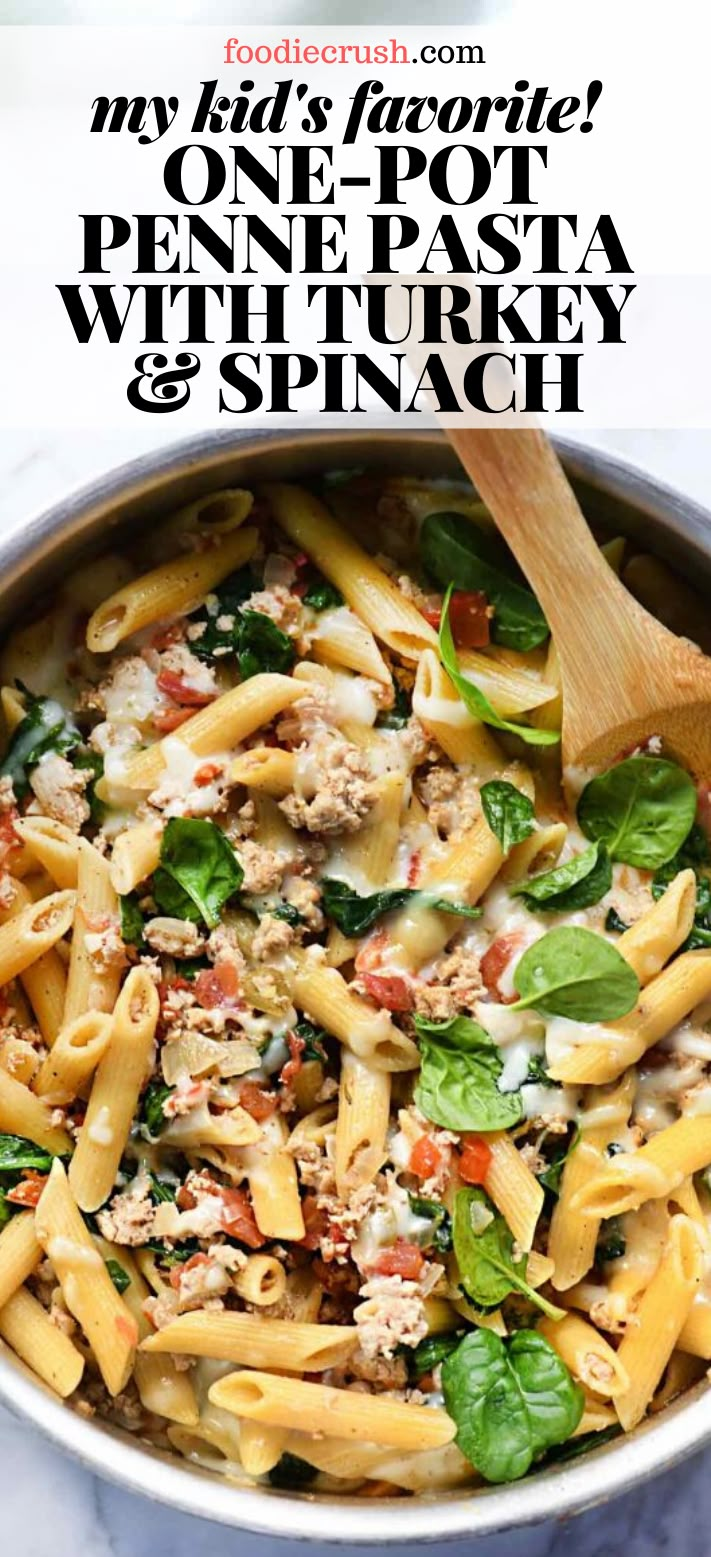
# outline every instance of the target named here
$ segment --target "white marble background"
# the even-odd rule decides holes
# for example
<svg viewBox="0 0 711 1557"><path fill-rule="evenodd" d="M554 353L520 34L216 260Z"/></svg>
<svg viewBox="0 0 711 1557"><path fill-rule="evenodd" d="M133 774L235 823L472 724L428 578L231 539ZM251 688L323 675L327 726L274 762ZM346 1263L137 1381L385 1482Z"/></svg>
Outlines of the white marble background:
<svg viewBox="0 0 711 1557"><path fill-rule="evenodd" d="M122 1491L77 1466L0 1408L0 1557L160 1557L228 1557L238 1548L241 1557L298 1557L299 1548L293 1543L246 1535L179 1514ZM570 1523L549 1522L535 1529L481 1540L476 1545L477 1557L564 1557L574 1543L575 1557L663 1557L706 1557L711 1551L711 1454L710 1450L671 1473L661 1474L646 1486ZM30 516L111 467L155 447L157 431L152 427L121 435L109 433L88 439L81 434L0 433L0 532L22 526ZM589 435L589 441L605 447L689 493L711 510L711 439L708 434L646 430ZM392 1557L404 1557L405 1547L390 1547Z"/></svg>

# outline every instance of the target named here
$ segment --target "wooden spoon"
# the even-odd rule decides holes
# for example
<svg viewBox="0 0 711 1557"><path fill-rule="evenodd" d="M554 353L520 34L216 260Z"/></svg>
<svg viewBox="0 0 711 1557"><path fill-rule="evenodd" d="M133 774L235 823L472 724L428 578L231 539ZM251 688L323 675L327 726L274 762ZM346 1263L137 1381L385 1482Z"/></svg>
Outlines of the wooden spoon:
<svg viewBox="0 0 711 1557"><path fill-rule="evenodd" d="M538 430L502 431L448 428L448 435L465 469L488 507L542 606L550 624L560 663L563 698L563 759L565 764L602 766L624 750L655 734L661 736L667 749L699 779L711 779L711 660L663 627L628 593L597 547L559 461L546 436Z"/></svg>

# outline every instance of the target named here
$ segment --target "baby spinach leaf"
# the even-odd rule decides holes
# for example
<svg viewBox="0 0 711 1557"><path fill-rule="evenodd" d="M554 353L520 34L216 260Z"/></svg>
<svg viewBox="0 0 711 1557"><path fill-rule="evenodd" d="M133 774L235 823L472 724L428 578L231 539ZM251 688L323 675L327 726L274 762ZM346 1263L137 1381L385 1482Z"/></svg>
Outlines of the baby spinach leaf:
<svg viewBox="0 0 711 1557"><path fill-rule="evenodd" d="M364 935L381 916L401 906L412 896L412 889L406 887L382 890L362 897L345 882L334 878L321 878L322 910L344 935L355 938Z"/></svg>
<svg viewBox="0 0 711 1557"><path fill-rule="evenodd" d="M131 1278L121 1264L116 1260L112 1258L105 1259L106 1268L113 1284L119 1294L123 1294L131 1284Z"/></svg>
<svg viewBox="0 0 711 1557"><path fill-rule="evenodd" d="M522 651L530 650L545 642L549 635L548 624L537 600L525 583L516 579L513 559L498 537L487 535L461 514L454 512L428 514L423 524L420 535L420 549L423 564L429 574L444 588L453 583L455 588L483 592L494 609L491 633L494 642Z"/></svg>
<svg viewBox="0 0 711 1557"><path fill-rule="evenodd" d="M284 1452L276 1463L268 1473L268 1479L271 1486L282 1489L294 1489L308 1485L313 1482L318 1474L317 1469L307 1462L289 1452Z"/></svg>
<svg viewBox="0 0 711 1557"><path fill-rule="evenodd" d="M513 1291L518 1291L552 1319L564 1318L564 1311L550 1303L526 1282L527 1257L525 1253L515 1258L513 1235L504 1218L496 1210L483 1189L466 1188L456 1192L453 1217L453 1245L462 1285L468 1298L481 1310L496 1308Z"/></svg>
<svg viewBox="0 0 711 1557"><path fill-rule="evenodd" d="M507 780L492 780L482 786L480 793L485 817L490 828L497 838L505 855L515 845L523 841L534 831L535 823L534 807L530 799Z"/></svg>
<svg viewBox="0 0 711 1557"><path fill-rule="evenodd" d="M283 902L276 907L269 910L271 917L286 923L293 928L297 928L305 923L304 917L294 904L287 902Z"/></svg>
<svg viewBox="0 0 711 1557"><path fill-rule="evenodd" d="M28 1139L8 1133L0 1133L0 1173L20 1172L24 1170L34 1170L41 1173L48 1173L52 1167L53 1155Z"/></svg>
<svg viewBox="0 0 711 1557"><path fill-rule="evenodd" d="M698 868L703 865L708 865L710 856L708 841L701 828L695 823L688 837L673 859L658 869L652 881L651 888L653 896L657 901L681 870L693 869L696 881L696 901L693 926L681 950L686 951L711 947L711 879L705 870Z"/></svg>
<svg viewBox="0 0 711 1557"><path fill-rule="evenodd" d="M585 837L604 843L611 857L639 868L654 870L671 860L686 839L694 821L697 800L695 787L689 775L675 763L656 757L639 756L626 759L592 779L583 790L578 803L577 817Z"/></svg>
<svg viewBox="0 0 711 1557"><path fill-rule="evenodd" d="M172 1094L175 1089L158 1080L151 1080L146 1088L141 1101L139 1118L150 1138L157 1138L166 1126L168 1122L163 1110L163 1105ZM161 1194L160 1199L167 1198ZM153 1187L158 1183L157 1179Z"/></svg>
<svg viewBox="0 0 711 1557"><path fill-rule="evenodd" d="M326 1057L324 1042L328 1036L325 1030L317 1027L308 1020L301 1020L293 1029L296 1036L303 1039L305 1046L302 1052L304 1062L311 1060L325 1061Z"/></svg>
<svg viewBox="0 0 711 1557"><path fill-rule="evenodd" d="M428 1119L446 1128L457 1131L506 1129L520 1120L522 1113L520 1092L501 1092L497 1086L504 1067L497 1046L480 1025L463 1015L442 1023L432 1022L421 1016L415 1016L415 1025L420 1044L421 1066L415 1092L417 1105Z"/></svg>
<svg viewBox="0 0 711 1557"><path fill-rule="evenodd" d="M261 580L250 566L246 565L228 576L200 609L190 617L190 624L204 628L199 636L190 640L190 649L198 658L209 661L236 654L238 649L241 606L261 585ZM218 618L228 625L218 627Z"/></svg>
<svg viewBox="0 0 711 1557"><path fill-rule="evenodd" d="M599 1431L592 1431L577 1436L561 1446L557 1446L546 1452L536 1469L552 1464L564 1463L581 1457L593 1449L616 1439L622 1434L623 1430L619 1424L614 1424Z"/></svg>
<svg viewBox="0 0 711 1557"><path fill-rule="evenodd" d="M149 1171L150 1187L150 1192L154 1203L174 1202L176 1198L176 1191L173 1185L165 1180L160 1180L154 1172Z"/></svg>
<svg viewBox="0 0 711 1557"><path fill-rule="evenodd" d="M364 935L380 917L399 908L411 898L418 898L428 906L436 910L471 919L479 918L482 912L481 908L432 897L416 889L405 887L386 889L367 895L360 895L344 881L327 877L321 879L322 907L327 916L343 934L350 938L358 938Z"/></svg>
<svg viewBox="0 0 711 1557"><path fill-rule="evenodd" d="M160 864L154 875L153 895L160 911L167 915L198 922L202 919L210 929L219 923L221 909L241 886L244 873L225 835L211 820L172 818L167 822L161 841Z"/></svg>
<svg viewBox="0 0 711 1557"><path fill-rule="evenodd" d="M55 699L34 696L19 684L27 699L25 715L13 732L7 750L0 766L0 777L8 776L12 781L16 799L22 799L29 791L29 771L37 765L41 756L48 752L66 754L82 741L81 734L63 706Z"/></svg>
<svg viewBox="0 0 711 1557"><path fill-rule="evenodd" d="M580 1133L578 1127L576 1126L570 1139L554 1153L547 1167L537 1175L540 1183L552 1193L557 1198L560 1193L560 1182L565 1165L578 1143Z"/></svg>
<svg viewBox="0 0 711 1557"><path fill-rule="evenodd" d="M614 1020L627 1014L634 1006L639 996L639 982L634 971L611 943L583 928L567 926L551 930L529 947L517 963L514 973L514 985L520 997L511 1010L533 1007L543 1012L589 1023Z"/></svg>
<svg viewBox="0 0 711 1557"><path fill-rule="evenodd" d="M450 584L443 602L439 636L439 650L442 663L466 707L475 718L493 727L518 736L530 745L546 746L557 743L560 739L560 732L543 729L532 726L513 723L497 713L484 693L460 671L449 618L449 605L453 588Z"/></svg>
<svg viewBox="0 0 711 1557"><path fill-rule="evenodd" d="M288 672L294 663L295 649L292 641L267 614L258 611L246 610L241 613L237 643L238 664L242 680L246 680L259 673L266 672Z"/></svg>
<svg viewBox="0 0 711 1557"><path fill-rule="evenodd" d="M390 729L403 729L408 723L412 713L411 698L406 689L393 677L394 702L392 708L379 713L375 720L376 727Z"/></svg>
<svg viewBox="0 0 711 1557"><path fill-rule="evenodd" d="M581 910L598 903L612 885L612 866L604 844L593 843L570 860L536 876L526 879L512 889L512 895L522 897L527 908L532 911L555 912L572 912Z"/></svg>
<svg viewBox="0 0 711 1557"><path fill-rule="evenodd" d="M572 1437L583 1414L585 1399L583 1389L573 1382L570 1373L551 1345L535 1331L521 1329L506 1343L490 1330L480 1328L466 1337L442 1365L442 1384L446 1408L457 1427L456 1445L488 1482L499 1483L519 1479L545 1450Z"/></svg>
<svg viewBox="0 0 711 1557"><path fill-rule="evenodd" d="M456 1350L462 1339L463 1331L453 1331L435 1335L429 1335L413 1349L406 1348L406 1357L409 1375L412 1380L430 1372Z"/></svg>
<svg viewBox="0 0 711 1557"><path fill-rule="evenodd" d="M595 1256L596 1263L604 1263L615 1260L624 1256L626 1252L626 1241L619 1218L613 1217L604 1224L597 1241Z"/></svg>
<svg viewBox="0 0 711 1557"><path fill-rule="evenodd" d="M121 936L125 943L139 947L144 946L144 918L140 907L137 893L132 892L119 897L119 906L121 930Z"/></svg>
<svg viewBox="0 0 711 1557"><path fill-rule="evenodd" d="M533 1055L529 1060L527 1073L523 1085L536 1085L554 1089L557 1084L552 1079L546 1070L544 1057L540 1055Z"/></svg>
<svg viewBox="0 0 711 1557"><path fill-rule="evenodd" d="M428 1220L432 1225L430 1235L424 1234L421 1240L423 1247L432 1247L440 1253L448 1252L452 1247L452 1228L451 1219L445 1207L440 1202L408 1192L409 1207L415 1216Z"/></svg>
<svg viewBox="0 0 711 1557"><path fill-rule="evenodd" d="M200 1245L197 1238L190 1238L181 1242L169 1245L160 1240L148 1240L145 1247L157 1256L160 1264L168 1268L172 1268L185 1263L200 1251Z"/></svg>
<svg viewBox="0 0 711 1557"><path fill-rule="evenodd" d="M620 934L626 932L630 927L621 918L614 907L610 907L607 912L604 925L606 932Z"/></svg>
<svg viewBox="0 0 711 1557"><path fill-rule="evenodd" d="M338 588L315 569L311 568L307 575L307 587L302 597L304 604L319 612L340 607L344 602L344 598Z"/></svg>

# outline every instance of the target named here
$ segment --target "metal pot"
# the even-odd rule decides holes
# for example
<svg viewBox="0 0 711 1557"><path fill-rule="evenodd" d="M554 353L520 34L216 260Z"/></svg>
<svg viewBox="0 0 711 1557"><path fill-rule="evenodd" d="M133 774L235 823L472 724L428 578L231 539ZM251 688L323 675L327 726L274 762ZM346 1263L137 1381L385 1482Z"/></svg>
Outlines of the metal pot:
<svg viewBox="0 0 711 1557"><path fill-rule="evenodd" d="M408 1499L362 1500L231 1485L219 1476L149 1448L117 1430L79 1417L54 1398L6 1353L0 1357L0 1400L91 1469L128 1488L197 1516L276 1537L354 1543L437 1541L482 1535L581 1510L629 1489L698 1449L711 1438L711 1401L702 1384L630 1435L565 1464L504 1487ZM204 434L119 468L36 519L0 544L0 627L18 621L24 606L84 557L103 551L134 531L208 490L270 478L295 479L322 469L359 466L396 473L451 477L458 469L456 460L441 434L398 431L304 432ZM562 443L558 447L587 514L617 532L636 536L697 583L711 575L711 516L689 500L607 455Z"/></svg>

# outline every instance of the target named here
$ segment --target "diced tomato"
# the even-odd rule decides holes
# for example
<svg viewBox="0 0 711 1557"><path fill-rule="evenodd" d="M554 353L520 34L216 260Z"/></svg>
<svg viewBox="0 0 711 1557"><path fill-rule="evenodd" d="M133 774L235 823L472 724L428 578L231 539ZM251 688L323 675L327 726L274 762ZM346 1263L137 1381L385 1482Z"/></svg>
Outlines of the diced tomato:
<svg viewBox="0 0 711 1557"><path fill-rule="evenodd" d="M498 982L521 943L520 933L512 933L500 937L490 946L481 960L480 967L481 975L488 992L503 1004L511 1003L517 999L517 995L503 995Z"/></svg>
<svg viewBox="0 0 711 1557"><path fill-rule="evenodd" d="M438 631L441 624L441 607L427 607L420 612L431 627Z"/></svg>
<svg viewBox="0 0 711 1557"><path fill-rule="evenodd" d="M278 1099L275 1094L264 1091L255 1081L244 1081L241 1086L239 1094L239 1105L258 1122L265 1120L273 1114L278 1105Z"/></svg>
<svg viewBox="0 0 711 1557"><path fill-rule="evenodd" d="M31 1208L36 1208L47 1180L47 1175L28 1170L20 1183L8 1191L5 1198L14 1205Z"/></svg>
<svg viewBox="0 0 711 1557"><path fill-rule="evenodd" d="M176 1197L176 1203L180 1210L185 1210L194 1209L197 1204L197 1200L191 1189L184 1183L178 1191Z"/></svg>
<svg viewBox="0 0 711 1557"><path fill-rule="evenodd" d="M455 590L451 596L449 612L449 620L455 645L460 648L477 648L486 646L490 640L490 623L488 602L485 594L479 591Z"/></svg>
<svg viewBox="0 0 711 1557"><path fill-rule="evenodd" d="M412 888L417 886L419 882L422 864L422 858L420 849L415 849L410 857L407 876L407 887Z"/></svg>
<svg viewBox="0 0 711 1557"><path fill-rule="evenodd" d="M221 1221L224 1231L230 1236L254 1249L262 1247L266 1241L259 1229L251 1202L245 1190L228 1188L221 1192L223 1207Z"/></svg>
<svg viewBox="0 0 711 1557"><path fill-rule="evenodd" d="M375 1273L387 1276L399 1276L406 1280L417 1281L421 1274L424 1262L422 1251L417 1245L398 1239L393 1247L382 1250L370 1267Z"/></svg>
<svg viewBox="0 0 711 1557"><path fill-rule="evenodd" d="M299 1073L303 1064L303 1051L305 1047L305 1040L292 1031L287 1034L287 1043L291 1057L285 1064L280 1073L279 1079L282 1084L286 1086L290 1085Z"/></svg>
<svg viewBox="0 0 711 1557"><path fill-rule="evenodd" d="M160 735L170 734L178 728L193 716L190 708L181 708L175 707L156 712L153 716L153 725Z"/></svg>
<svg viewBox="0 0 711 1557"><path fill-rule="evenodd" d="M164 668L157 677L157 686L165 695L171 697L176 703L198 707L205 706L215 700L216 694L212 692L199 690L192 687L177 673Z"/></svg>
<svg viewBox="0 0 711 1557"><path fill-rule="evenodd" d="M150 647L160 652L169 648L182 640L183 634L181 626L177 622L168 627L157 630L150 641Z"/></svg>
<svg viewBox="0 0 711 1557"><path fill-rule="evenodd" d="M442 1160L442 1154L437 1146L430 1136L423 1134L417 1141L412 1150L408 1165L409 1171L419 1178L424 1180L429 1178L437 1172Z"/></svg>
<svg viewBox="0 0 711 1557"><path fill-rule="evenodd" d="M209 1259L207 1255L203 1253L197 1253L181 1265L173 1267L169 1278L171 1286L177 1291L179 1289L182 1272L191 1270L201 1265L209 1263Z"/></svg>
<svg viewBox="0 0 711 1557"><path fill-rule="evenodd" d="M239 975L235 963L227 959L223 959L216 962L212 968L201 970L193 986L198 1004L205 1009L234 1006L239 1004Z"/></svg>
<svg viewBox="0 0 711 1557"><path fill-rule="evenodd" d="M415 1002L414 991L409 981L404 976L393 974L379 974L366 973L361 976L367 992L376 1003L389 1011L399 1013L412 1011Z"/></svg>
<svg viewBox="0 0 711 1557"><path fill-rule="evenodd" d="M305 1237L299 1240L300 1246L308 1250L314 1250L318 1248L321 1240L328 1232L329 1221L326 1211L318 1206L317 1196L307 1194L302 1201L301 1206L305 1228Z"/></svg>
<svg viewBox="0 0 711 1557"><path fill-rule="evenodd" d="M193 778L193 782L196 787L205 787L211 783L223 770L223 765L219 763L211 762L202 765L195 773Z"/></svg>
<svg viewBox="0 0 711 1557"><path fill-rule="evenodd" d="M466 1184L479 1185L484 1183L492 1158L491 1150L485 1141L478 1137L471 1137L466 1143L462 1151L459 1162L459 1175Z"/></svg>

